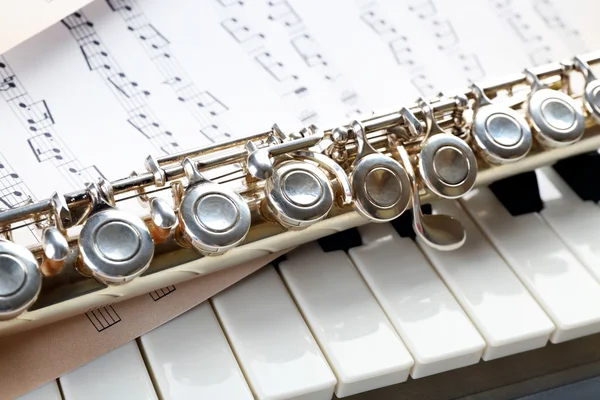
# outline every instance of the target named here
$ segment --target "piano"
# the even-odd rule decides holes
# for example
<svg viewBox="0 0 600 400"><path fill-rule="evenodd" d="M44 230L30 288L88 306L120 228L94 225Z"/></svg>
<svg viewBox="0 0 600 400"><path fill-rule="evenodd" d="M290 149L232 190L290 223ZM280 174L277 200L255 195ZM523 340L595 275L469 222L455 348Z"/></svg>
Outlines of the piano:
<svg viewBox="0 0 600 400"><path fill-rule="evenodd" d="M599 191L591 185L600 168L599 153L578 156L538 170L513 177L473 191L465 200L435 202L427 212L445 212L461 218L469 234L465 246L453 252L438 252L414 239L410 218L403 217L391 223L366 225L301 247L166 324L23 396L21 400L174 399L370 399L594 399L600 396L600 222Z"/></svg>

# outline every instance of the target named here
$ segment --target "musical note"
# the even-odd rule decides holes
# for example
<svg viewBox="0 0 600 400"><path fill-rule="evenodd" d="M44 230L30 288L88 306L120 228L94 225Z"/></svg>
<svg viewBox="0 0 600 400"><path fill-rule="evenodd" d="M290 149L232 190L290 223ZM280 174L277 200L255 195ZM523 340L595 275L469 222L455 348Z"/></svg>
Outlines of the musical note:
<svg viewBox="0 0 600 400"><path fill-rule="evenodd" d="M315 40L307 34L303 34L291 40L291 44L296 51L302 58L306 64L310 67L314 67L318 65L323 66L327 66L328 64L321 53Z"/></svg>
<svg viewBox="0 0 600 400"><path fill-rule="evenodd" d="M82 41L93 36L95 32L93 23L84 19L82 13L76 12L62 20L62 23L68 28L70 32L77 41Z"/></svg>
<svg viewBox="0 0 600 400"><path fill-rule="evenodd" d="M238 18L233 17L225 20L221 22L222 27L239 43L246 44L254 42L258 42L257 46L258 45L262 44L265 38L264 34L255 32L248 26L241 23Z"/></svg>
<svg viewBox="0 0 600 400"><path fill-rule="evenodd" d="M107 0L109 7L120 15L127 24L127 30L133 34L164 79L162 83L172 89L180 102L184 104L199 122L202 127L217 123L224 127L224 132L217 133L213 136L200 132L210 141L219 141L230 137L229 130L222 121L215 121L215 118L219 119L229 108L208 91L199 89L180 64L170 49L170 43L167 37L160 32L158 28L149 21L144 12L134 0ZM176 148L169 140L160 146L163 151Z"/></svg>
<svg viewBox="0 0 600 400"><path fill-rule="evenodd" d="M96 70L97 68L101 68L110 69L107 51L102 47L101 43L97 39L79 46L82 52L89 69L92 71Z"/></svg>
<svg viewBox="0 0 600 400"><path fill-rule="evenodd" d="M174 142L172 142L163 146L162 149L164 153L169 154L181 151L180 147L179 147L178 143Z"/></svg>
<svg viewBox="0 0 600 400"><path fill-rule="evenodd" d="M270 9L270 12L267 18L272 21L281 21L287 27L292 27L297 25L301 23L301 19L289 4L286 0L272 0L267 2Z"/></svg>
<svg viewBox="0 0 600 400"><path fill-rule="evenodd" d="M28 143L34 154L38 162L43 162L51 159L60 160L58 161L65 159L61 153L61 149L56 145L51 133L45 131L45 133L38 135L28 139Z"/></svg>
<svg viewBox="0 0 600 400"><path fill-rule="evenodd" d="M560 35L568 44L570 49L572 49L573 53L581 53L586 52L587 48L578 30L572 27L565 21L564 16L560 14L551 0L535 0L533 6L537 13L545 23L548 28L554 31L558 30L563 33Z"/></svg>
<svg viewBox="0 0 600 400"><path fill-rule="evenodd" d="M446 20L442 21L438 20L435 20L431 23L434 27L434 34L437 40L438 48L441 50L445 50L450 48L458 44L459 40L453 26L450 21Z"/></svg>
<svg viewBox="0 0 600 400"><path fill-rule="evenodd" d="M149 96L151 94L146 90L140 89L138 83L133 81L129 80L124 73L119 73L108 77L108 81L118 90L123 94L129 98L141 95Z"/></svg>
<svg viewBox="0 0 600 400"><path fill-rule="evenodd" d="M136 27L132 25L128 26L128 29L136 34L144 43L152 48L152 49L157 50L161 49L169 45L169 42L153 25L144 23L146 24Z"/></svg>
<svg viewBox="0 0 600 400"><path fill-rule="evenodd" d="M4 159L4 158L0 153L0 210L12 209L21 205L28 204L33 200L33 196L18 174L16 173Z"/></svg>
<svg viewBox="0 0 600 400"><path fill-rule="evenodd" d="M386 20L378 16L374 10L369 10L361 14L361 19L372 29L379 35L381 36L389 34L397 35L397 29L389 24Z"/></svg>
<svg viewBox="0 0 600 400"><path fill-rule="evenodd" d="M280 82L285 81L290 79L294 80L298 80L298 76L294 75L289 72L281 61L275 60L269 51L264 51L255 56L255 60L275 79Z"/></svg>
<svg viewBox="0 0 600 400"><path fill-rule="evenodd" d="M432 16L436 15L438 12L436 6L432 0L410 0L408 7L410 11L415 12L420 19L425 19Z"/></svg>
<svg viewBox="0 0 600 400"><path fill-rule="evenodd" d="M244 2L240 0L218 0L216 1L222 5L222 6L226 7L239 6L243 6L244 4Z"/></svg>
<svg viewBox="0 0 600 400"><path fill-rule="evenodd" d="M6 67L6 64L0 63L0 76L3 78L0 82L0 92L3 98L7 101L11 101L17 98L24 96L25 92L16 84L14 76L3 76L1 75L3 71Z"/></svg>
<svg viewBox="0 0 600 400"><path fill-rule="evenodd" d="M93 182L97 182L101 179L107 179L98 168L94 165L83 168L79 165L80 163L76 160L72 160L62 164L63 168L75 179L82 182L86 185Z"/></svg>
<svg viewBox="0 0 600 400"><path fill-rule="evenodd" d="M48 103L44 100L34 101L25 89L23 84L19 80L6 61L4 57L0 57L0 75L2 79L10 78L10 92L3 91L2 96L28 133L27 141L37 163L49 162L57 169L73 189L80 189L87 183L71 173L65 163L69 163L81 169L80 162L71 152L67 146L60 138L55 129L56 122L50 110ZM15 98L14 93L20 94Z"/></svg>
<svg viewBox="0 0 600 400"><path fill-rule="evenodd" d="M510 1L490 0L491 4L498 10L499 15L520 39L533 65L538 65L552 61L553 57L553 49L544 38L518 10L517 7L521 7L521 3L512 5Z"/></svg>
<svg viewBox="0 0 600 400"><path fill-rule="evenodd" d="M410 79L412 83L419 91L420 92L424 94L430 94L434 91L435 87L431 82L428 77L424 74L417 74Z"/></svg>
<svg viewBox="0 0 600 400"><path fill-rule="evenodd" d="M41 100L43 101L38 101L31 104L26 104L23 102L19 102L18 106L21 108L23 112L27 119L26 120L29 125L29 129L34 132L40 130L45 129L54 124L54 120L47 105L45 100Z"/></svg>
<svg viewBox="0 0 600 400"><path fill-rule="evenodd" d="M388 44L396 60L399 65L407 65L411 66L415 64L415 59L411 48L408 43L408 40L406 36L401 36L396 39L391 40Z"/></svg>
<svg viewBox="0 0 600 400"><path fill-rule="evenodd" d="M129 77L112 57L96 31L92 22L81 12L77 12L66 17L63 22L79 45L85 60L90 70L95 72L102 77L115 96L119 103L129 116L127 122L131 124L149 140L155 148L162 152L166 149L171 148L170 144L176 142L169 131L162 129L158 129L153 124L161 125L156 117L152 117L150 122L144 123L139 115L152 115L149 109L144 103L144 97L150 96L150 92L142 88L136 80ZM145 24L137 24L137 20L128 25L141 28L135 33L141 40L146 41L150 39L156 40L158 31L148 30ZM114 0L109 2L110 7L116 10L126 10L131 18L136 17L128 0Z"/></svg>
<svg viewBox="0 0 600 400"><path fill-rule="evenodd" d="M231 138L231 134L224 131L217 125L213 124L205 126L201 129L200 130L200 131L204 136L209 137L216 137L223 136L227 138Z"/></svg>
<svg viewBox="0 0 600 400"><path fill-rule="evenodd" d="M171 139L170 141L168 138L172 138L173 134L169 131L163 129L160 124L152 114L150 110L146 107L141 107L138 113L134 115L127 120L134 128L149 139L162 138L166 138L165 143L161 146L161 150L177 147L173 143L177 143Z"/></svg>
<svg viewBox="0 0 600 400"><path fill-rule="evenodd" d="M463 53L459 53L454 56L458 59L458 63L461 67L466 75L472 80L477 80L482 78L485 76L485 72L477 54L471 53L467 54Z"/></svg>

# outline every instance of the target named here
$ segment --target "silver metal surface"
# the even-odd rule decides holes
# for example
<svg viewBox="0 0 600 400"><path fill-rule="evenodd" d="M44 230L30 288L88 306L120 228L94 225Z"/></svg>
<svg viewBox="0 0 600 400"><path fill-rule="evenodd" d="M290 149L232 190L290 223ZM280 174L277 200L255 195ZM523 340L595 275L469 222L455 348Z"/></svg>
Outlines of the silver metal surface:
<svg viewBox="0 0 600 400"><path fill-rule="evenodd" d="M178 221L175 212L171 206L163 198L154 197L149 200L150 216L152 222L157 228L165 230L170 230L176 226Z"/></svg>
<svg viewBox="0 0 600 400"><path fill-rule="evenodd" d="M68 243L64 235L54 226L50 226L45 228L42 233L42 247L44 252L44 256L49 259L55 261L64 261L67 257L69 253L69 248Z"/></svg>
<svg viewBox="0 0 600 400"><path fill-rule="evenodd" d="M435 119L431 106L422 98L418 102L421 107L425 116L426 128L424 139L420 146L420 151L417 158L419 174L427 188L439 197L451 199L459 198L471 190L475 183L477 175L477 163L473 151L466 142L441 128ZM404 112L409 114L408 110Z"/></svg>
<svg viewBox="0 0 600 400"><path fill-rule="evenodd" d="M585 79L584 98L584 103L588 112L596 121L600 123L600 81L596 78L587 62L581 57L574 57L573 62L576 69L583 74Z"/></svg>
<svg viewBox="0 0 600 400"><path fill-rule="evenodd" d="M99 290L104 286L87 279L94 274L85 266L83 252L92 250L101 254L103 261L121 261L120 268L130 267L124 261L143 250L143 237L129 223L111 218L118 202L138 197L148 210L140 229L149 233L157 252L168 258L171 252L187 252L190 261L199 256L186 248L193 246L204 254L220 254L246 240L257 248L279 249L331 230L327 221L306 233L285 234L285 240L276 237L287 230L301 228L326 218L336 218L331 222L348 227L371 221L386 221L401 215L412 199L416 232L425 242L445 250L460 245L464 237L461 224L447 216L423 216L418 211L420 203L440 197L455 198L469 190L477 173L476 186L555 162L559 159L600 148L600 128L591 117L585 121L587 129L580 141L570 130L576 128L581 119L577 114L581 91L590 116L597 118L600 92L586 62L596 64L600 61L600 52L583 55L572 61L545 65L492 82L458 90L455 96L438 95L429 99L431 104L422 100L405 107L371 115L351 124L323 131L313 126L290 132L275 125L268 131L144 161L146 172L135 173L112 182L102 180L81 191L60 195L0 212L0 237L12 240L20 238L12 233L27 226L52 227L69 239L71 250L59 244L30 246L30 250L41 263L39 269L44 276L53 276L45 286L40 308L53 302L46 299L56 292L76 297L71 286L77 278ZM232 260L248 259L253 252L236 251L215 261L208 257L198 259L204 271L233 265ZM97 228L98 234L86 247L79 231L86 232L100 215L112 224ZM585 78L587 92L580 89L576 71L581 71ZM64 269L57 258L63 250L69 253ZM174 207L159 199L170 190ZM477 167L471 149L482 156ZM399 163L399 148L406 152L406 159ZM532 146L532 131L540 145ZM575 102L571 103L566 94L572 94ZM150 196L160 191L155 201Z"/></svg>
<svg viewBox="0 0 600 400"><path fill-rule="evenodd" d="M149 265L154 255L154 244L148 228L140 218L120 210L109 207L92 214L85 223L79 237L78 246L83 262L94 278L105 284L122 284L130 281L143 273Z"/></svg>
<svg viewBox="0 0 600 400"><path fill-rule="evenodd" d="M144 165L147 171L152 174L154 180L154 184L158 187L163 187L166 183L166 174L164 170L160 167L159 163L153 156L149 155L145 160Z"/></svg>
<svg viewBox="0 0 600 400"><path fill-rule="evenodd" d="M27 248L6 240L0 239L0 320L6 320L11 319L19 315L33 304L37 298L41 288L42 278L38 269L38 265L34 256Z"/></svg>
<svg viewBox="0 0 600 400"><path fill-rule="evenodd" d="M473 83L472 88L477 98L477 102L472 129L473 140L483 158L491 164L495 165L518 161L527 155L532 146L532 134L526 120L516 111L508 107L491 103L481 88Z"/></svg>
<svg viewBox="0 0 600 400"><path fill-rule="evenodd" d="M356 138L357 146L357 153L355 161L351 167L350 182L354 199L353 207L358 213L374 222L385 222L396 218L402 214L408 206L410 199L410 181L405 169L399 162L376 151L368 142L362 125L357 121L353 121L350 126Z"/></svg>
<svg viewBox="0 0 600 400"><path fill-rule="evenodd" d="M183 163L189 180L189 184L184 193L179 209L179 219L184 238L198 251L203 254L210 255L220 254L237 245L246 237L251 225L251 215L247 204L241 195L223 186L205 179L195 168L191 160L185 159Z"/></svg>
<svg viewBox="0 0 600 400"><path fill-rule="evenodd" d="M310 160L318 163L320 167L331 173L341 189L338 197L339 199L338 203L341 205L348 205L352 203L353 199L353 195L349 177L341 166L325 155L320 153L305 151L297 151L290 154L293 157L306 160Z"/></svg>
<svg viewBox="0 0 600 400"><path fill-rule="evenodd" d="M334 195L329 179L321 169L312 164L295 161L284 161L277 165L273 174L265 183L265 198L267 206L273 217L283 226L289 229L302 229L325 218L333 206L334 200Z"/></svg>
<svg viewBox="0 0 600 400"><path fill-rule="evenodd" d="M565 93L551 89L541 83L537 76L529 70L525 70L524 72L531 87L532 88L527 101L527 117L533 129L535 138L546 147L557 147L569 145L577 141L583 136L585 129L585 123L584 116L581 110L581 106Z"/></svg>
<svg viewBox="0 0 600 400"><path fill-rule="evenodd" d="M424 215L421 210L421 204L418 192L418 186L414 170L407 152L402 146L397 146L396 151L403 163L409 177L412 190L412 200L413 228L416 234L420 238L429 246L441 251L450 251L461 247L466 242L466 232L460 221L451 216L442 214Z"/></svg>

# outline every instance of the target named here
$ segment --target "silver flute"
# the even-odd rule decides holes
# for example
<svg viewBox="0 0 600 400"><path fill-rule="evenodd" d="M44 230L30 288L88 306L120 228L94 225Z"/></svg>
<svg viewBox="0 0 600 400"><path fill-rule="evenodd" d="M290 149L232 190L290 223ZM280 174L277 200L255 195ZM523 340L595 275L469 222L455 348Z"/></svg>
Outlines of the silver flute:
<svg viewBox="0 0 600 400"><path fill-rule="evenodd" d="M420 204L439 198L459 199L473 188L572 156L600 148L600 83L589 67L600 62L600 51L527 70L497 81L478 84L428 99L420 98L414 104L324 130L313 125L288 133L275 124L269 131L157 158L150 156L144 162L145 171L111 182L102 180L88 184L84 190L63 194L55 193L48 199L0 212L0 331L29 327L177 283L305 243L332 233L370 222L387 222L410 210L415 232L427 245L450 252L464 244L467 235L460 221L446 214L423 215ZM42 243L29 247L16 243L14 232L19 229L38 229ZM124 210L124 204L142 205L143 216Z"/></svg>

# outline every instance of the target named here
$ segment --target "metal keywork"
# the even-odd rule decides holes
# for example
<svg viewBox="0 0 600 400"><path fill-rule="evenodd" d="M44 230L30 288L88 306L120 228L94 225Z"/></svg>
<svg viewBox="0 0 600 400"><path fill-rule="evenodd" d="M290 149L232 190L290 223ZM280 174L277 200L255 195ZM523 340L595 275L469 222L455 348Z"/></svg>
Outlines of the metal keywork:
<svg viewBox="0 0 600 400"><path fill-rule="evenodd" d="M157 197L152 197L149 200L150 222L151 220L150 231L153 239L155 243L159 243L165 240L170 235L172 231L178 224L177 215L171 206L164 199Z"/></svg>
<svg viewBox="0 0 600 400"><path fill-rule="evenodd" d="M565 93L551 89L542 83L537 76L531 70L525 69L524 73L531 88L527 101L527 118L531 124L536 140L546 147L562 147L573 143L579 140L583 135L585 128L585 123L584 116L579 105L569 96Z"/></svg>
<svg viewBox="0 0 600 400"><path fill-rule="evenodd" d="M527 155L532 146L532 134L527 122L520 114L508 107L492 103L479 86L472 84L471 89L476 96L475 113L473 118L472 133L473 140L481 155L489 164L496 165L518 161Z"/></svg>
<svg viewBox="0 0 600 400"><path fill-rule="evenodd" d="M403 146L393 143L394 148L394 152L400 159L406 169L410 181L412 198L413 228L416 234L429 246L441 251L450 251L461 247L466 242L466 232L460 221L451 216L442 214L424 215L421 211L421 205L417 180L408 154Z"/></svg>
<svg viewBox="0 0 600 400"><path fill-rule="evenodd" d="M52 197L52 212L49 218L48 225L43 228L41 240L42 240L43 258L42 262L39 268L44 276L54 276L61 272L63 268L70 250L66 236L66 230L70 225L72 218L64 197L55 192Z"/></svg>
<svg viewBox="0 0 600 400"><path fill-rule="evenodd" d="M185 240L191 244L199 253L206 255L214 255L221 254L242 242L245 238L250 228L251 222L251 215L249 207L243 197L234 191L229 189L224 186L206 179L197 169L193 161L186 157L182 163L188 181L188 185L183 194L179 208L179 230Z"/></svg>
<svg viewBox="0 0 600 400"><path fill-rule="evenodd" d="M92 201L92 210L82 229L79 237L78 246L82 262L86 272L104 284L122 284L128 282L142 274L149 266L154 254L154 243L147 227L142 219L116 208L110 187L106 182L101 182L88 185L87 192Z"/></svg>
<svg viewBox="0 0 600 400"><path fill-rule="evenodd" d="M420 150L417 160L419 174L425 185L430 191L442 198L453 199L459 198L473 188L477 174L477 162L473 152L466 142L452 134L443 130L435 120L431 106L423 99L419 99L418 103L424 115L426 130L420 146ZM406 108L400 112L404 117L413 114ZM404 118L409 127L416 118Z"/></svg>
<svg viewBox="0 0 600 400"><path fill-rule="evenodd" d="M351 167L350 178L350 183L354 197L353 207L362 216L374 222L385 222L396 218L404 212L409 205L411 187L409 177L404 167L397 161L376 151L368 142L365 132L360 122L354 120L350 125L350 129L355 137L357 148L356 158Z"/></svg>
<svg viewBox="0 0 600 400"><path fill-rule="evenodd" d="M600 80L597 79L587 62L580 57L574 57L573 62L575 69L582 73L585 79L584 97L584 104L589 114L600 124Z"/></svg>
<svg viewBox="0 0 600 400"><path fill-rule="evenodd" d="M247 161L247 169L254 177L265 180L264 192L266 209L272 218L287 229L296 230L305 228L325 218L333 207L334 199L334 192L329 178L323 170L329 171L339 180L342 193L340 203L347 204L351 199L349 181L343 169L329 158L321 154L305 150L290 151L285 158L275 158L249 141L247 145L248 156ZM305 161L310 160L318 165Z"/></svg>
<svg viewBox="0 0 600 400"><path fill-rule="evenodd" d="M8 320L14 318L30 307L36 300L41 289L42 280L42 276L38 268L38 264L33 254L25 247L4 239L0 239L0 320Z"/></svg>

